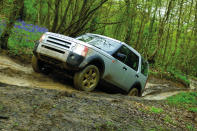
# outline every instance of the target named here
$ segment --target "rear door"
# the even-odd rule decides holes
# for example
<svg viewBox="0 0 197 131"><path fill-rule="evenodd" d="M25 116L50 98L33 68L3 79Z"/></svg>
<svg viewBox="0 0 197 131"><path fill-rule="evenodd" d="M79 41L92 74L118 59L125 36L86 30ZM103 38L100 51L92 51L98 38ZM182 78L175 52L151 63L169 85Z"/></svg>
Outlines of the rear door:
<svg viewBox="0 0 197 131"><path fill-rule="evenodd" d="M127 74L125 74L126 76L124 81L125 85L124 85L127 90L128 92L132 86L133 85L138 81L139 81L140 76L138 75L140 75L139 70L140 57L133 51L130 49L128 49L128 52L126 62L125 62L128 68L127 69Z"/></svg>

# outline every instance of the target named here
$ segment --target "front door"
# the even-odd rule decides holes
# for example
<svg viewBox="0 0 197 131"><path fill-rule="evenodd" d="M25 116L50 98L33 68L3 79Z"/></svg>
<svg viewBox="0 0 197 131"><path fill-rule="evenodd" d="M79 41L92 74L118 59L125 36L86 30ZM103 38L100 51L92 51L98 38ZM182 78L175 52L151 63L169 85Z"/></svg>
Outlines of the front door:
<svg viewBox="0 0 197 131"><path fill-rule="evenodd" d="M137 66L138 68L138 64L134 65L131 60L131 50L125 46L124 45L113 55L115 59L114 63L111 64L110 74L112 75L111 81L112 83L113 84L127 91L129 90L132 84L136 81L137 77L136 78L137 73L138 72L131 68L131 66Z"/></svg>

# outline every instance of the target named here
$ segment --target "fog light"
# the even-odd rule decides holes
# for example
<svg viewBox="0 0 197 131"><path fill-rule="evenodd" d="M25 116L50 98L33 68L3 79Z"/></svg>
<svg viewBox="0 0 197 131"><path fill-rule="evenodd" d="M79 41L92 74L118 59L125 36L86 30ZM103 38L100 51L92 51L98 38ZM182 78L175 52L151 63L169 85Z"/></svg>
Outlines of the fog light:
<svg viewBox="0 0 197 131"><path fill-rule="evenodd" d="M73 55L71 55L71 59L75 59L75 56Z"/></svg>

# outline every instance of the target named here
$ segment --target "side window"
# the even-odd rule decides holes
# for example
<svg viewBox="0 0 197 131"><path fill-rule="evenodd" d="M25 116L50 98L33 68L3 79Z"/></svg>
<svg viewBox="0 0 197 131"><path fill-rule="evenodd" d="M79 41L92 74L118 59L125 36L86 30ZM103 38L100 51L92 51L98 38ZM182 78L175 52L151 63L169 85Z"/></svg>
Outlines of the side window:
<svg viewBox="0 0 197 131"><path fill-rule="evenodd" d="M139 62L139 57L133 52L128 48L126 46L122 46L114 55L114 57L124 63L128 66L135 70L136 71L138 70Z"/></svg>
<svg viewBox="0 0 197 131"><path fill-rule="evenodd" d="M148 74L148 63L142 59L142 62L141 73L145 75L146 77Z"/></svg>
<svg viewBox="0 0 197 131"><path fill-rule="evenodd" d="M113 56L117 59L125 64L126 64L127 56L129 52L127 48L128 47L122 46Z"/></svg>
<svg viewBox="0 0 197 131"><path fill-rule="evenodd" d="M130 53L128 55L126 64L130 67L136 71L138 70L139 62L139 58L135 53L130 50Z"/></svg>

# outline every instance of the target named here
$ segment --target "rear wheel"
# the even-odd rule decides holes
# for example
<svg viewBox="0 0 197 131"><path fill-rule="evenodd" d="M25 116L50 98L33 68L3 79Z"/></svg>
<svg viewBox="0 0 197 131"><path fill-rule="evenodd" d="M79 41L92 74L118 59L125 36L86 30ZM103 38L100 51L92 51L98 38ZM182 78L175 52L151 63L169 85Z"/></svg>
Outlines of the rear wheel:
<svg viewBox="0 0 197 131"><path fill-rule="evenodd" d="M74 83L75 87L81 90L86 91L93 91L96 87L98 84L100 77L100 73L98 67L97 67L93 65L90 65L86 67L86 68L79 72L75 73L74 79Z"/></svg>
<svg viewBox="0 0 197 131"><path fill-rule="evenodd" d="M139 90L136 88L132 88L129 93L128 95L131 96L139 96Z"/></svg>
<svg viewBox="0 0 197 131"><path fill-rule="evenodd" d="M32 60L32 67L35 72L40 73L41 73L42 68L39 60L33 55Z"/></svg>

